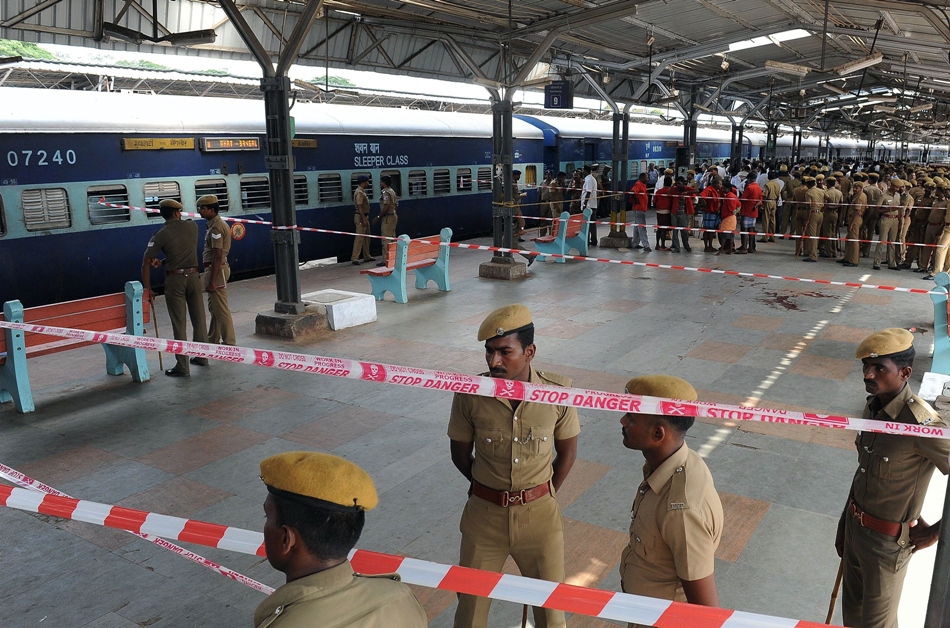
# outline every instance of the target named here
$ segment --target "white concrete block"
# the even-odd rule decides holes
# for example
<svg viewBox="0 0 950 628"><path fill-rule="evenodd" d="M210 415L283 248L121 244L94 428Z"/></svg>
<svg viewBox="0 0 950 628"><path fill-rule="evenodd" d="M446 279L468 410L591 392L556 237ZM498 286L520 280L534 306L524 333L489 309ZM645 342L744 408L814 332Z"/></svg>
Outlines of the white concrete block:
<svg viewBox="0 0 950 628"><path fill-rule="evenodd" d="M370 294L356 293L330 289L302 295L302 301L325 307L327 314L328 324L332 330L339 330L377 321L376 302L374 297Z"/></svg>

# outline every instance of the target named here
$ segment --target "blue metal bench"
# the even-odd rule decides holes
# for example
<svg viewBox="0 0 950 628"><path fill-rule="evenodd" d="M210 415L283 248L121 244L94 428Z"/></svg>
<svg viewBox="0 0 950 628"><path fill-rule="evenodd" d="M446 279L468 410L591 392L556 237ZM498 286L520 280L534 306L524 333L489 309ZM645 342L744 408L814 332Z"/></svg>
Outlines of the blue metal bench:
<svg viewBox="0 0 950 628"><path fill-rule="evenodd" d="M588 256L588 239L589 223L592 212L591 208L586 208L582 214L572 216L567 212L562 212L560 218L554 221L551 235L532 239L538 252L565 255L573 248L577 250L580 256ZM565 263L564 257L558 257L554 259L558 263ZM538 255L543 262L545 255Z"/></svg>
<svg viewBox="0 0 950 628"><path fill-rule="evenodd" d="M5 302L3 308L3 321L104 332L122 332L141 336L145 335L144 325L150 314L147 301L143 301L143 287L138 281L126 282L125 292L79 300L24 309L18 300ZM0 402L13 401L16 411L26 414L35 410L26 359L96 344L94 342L39 334L4 328L0 344ZM127 365L134 382L144 382L150 379L145 350L102 344L106 357L106 372L111 375L122 375Z"/></svg>
<svg viewBox="0 0 950 628"><path fill-rule="evenodd" d="M389 241L387 266L359 271L369 277L372 293L377 301L382 301L387 290L392 293L397 303L407 303L406 272L411 270L416 272L415 288L425 289L429 281L434 281L440 291L450 292L449 273L449 246L439 245L439 241L446 243L451 242L452 232L451 228L442 228L440 236L432 236L413 240L404 234L399 236L396 241Z"/></svg>
<svg viewBox="0 0 950 628"><path fill-rule="evenodd" d="M934 291L930 296L934 304L934 347L931 371L940 374L950 375L950 337L948 327L948 290L950 290L950 275L944 272L935 275L934 280L935 284Z"/></svg>

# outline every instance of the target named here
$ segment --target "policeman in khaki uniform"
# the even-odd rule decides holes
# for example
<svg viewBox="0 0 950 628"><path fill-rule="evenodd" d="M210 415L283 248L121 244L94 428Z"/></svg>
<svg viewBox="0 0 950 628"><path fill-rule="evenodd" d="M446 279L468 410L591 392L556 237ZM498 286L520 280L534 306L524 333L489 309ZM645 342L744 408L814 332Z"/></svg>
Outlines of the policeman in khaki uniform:
<svg viewBox="0 0 950 628"><path fill-rule="evenodd" d="M621 554L620 569L623 591L627 593L715 607L719 605L714 573L714 556L720 542L723 526L723 509L710 472L703 459L684 443L685 432L693 425L694 417L669 416L626 413L621 420L624 447L642 452L646 462L643 468L644 481L640 484L633 504L629 544ZM625 388L626 393L693 401L697 399L696 391L689 383L679 378L665 375L651 375L630 379Z"/></svg>
<svg viewBox="0 0 950 628"><path fill-rule="evenodd" d="M218 214L219 202L216 195L206 195L199 198L196 203L200 215L207 221L203 262L205 266L204 287L208 295L208 305L211 316L208 335L208 342L233 346L237 344L231 313L228 306L227 283L230 277L230 270L227 259L231 244L231 230Z"/></svg>
<svg viewBox="0 0 950 628"><path fill-rule="evenodd" d="M937 254L942 248L928 245L936 245L943 235L948 207L946 192L947 190L946 180L940 177L934 178L935 186L934 199L928 217L928 222L925 232L925 245L917 265L931 272L924 277L925 280L932 280L934 274L940 271L933 268L936 262Z"/></svg>
<svg viewBox="0 0 950 628"><path fill-rule="evenodd" d="M570 387L571 379L535 370L531 365L536 349L533 343L534 328L530 312L524 305L514 304L493 311L482 323L476 337L485 344L489 375L500 379L497 397L455 394L448 427L453 463L472 485L459 525L462 535L459 565L500 572L510 554L524 576L563 583L564 575L563 523L555 493L566 478L576 458L577 437L580 429L576 408L505 399L503 381L511 382L511 389L519 389L522 382ZM487 627L490 599L460 594L455 620L456 628ZM565 617L562 611L534 608L535 627L565 627Z"/></svg>
<svg viewBox="0 0 950 628"><path fill-rule="evenodd" d="M269 493L265 501L264 544L267 558L272 566L286 575L287 582L257 607L254 616L255 628L301 628L322 627L345 628L424 628L427 624L425 612L396 574L369 576L355 573L346 557L358 540L365 522L365 511L376 507L378 499L372 479L364 470L351 462L329 454L313 452L289 452L267 458L260 463L260 476Z"/></svg>
<svg viewBox="0 0 950 628"><path fill-rule="evenodd" d="M374 221L381 221L381 236L395 239L396 233L398 200L395 192L391 186L391 177L383 174L380 178L381 193L380 191L380 214ZM383 240L382 245L382 250L384 261L377 264L377 266L386 266L389 254L389 244L394 240Z"/></svg>
<svg viewBox="0 0 950 628"><path fill-rule="evenodd" d="M192 324L194 342L207 342L205 313L202 301L202 287L197 258L198 228L193 221L181 219L182 205L173 199L165 199L160 202L160 212L165 221L164 226L149 240L142 264L142 283L146 293L150 293L151 268L165 267L164 291L166 304L173 331L175 340L187 340L186 310ZM188 356L178 353L176 367L164 371L166 375L174 377L188 377L190 373ZM208 358L193 358L193 364L208 365ZM159 253L164 253L164 259L158 259Z"/></svg>
<svg viewBox="0 0 950 628"><path fill-rule="evenodd" d="M823 211L825 203L825 190L817 185L817 179L813 177L805 177L806 190L804 196L804 205L809 212L804 234L809 238L804 240L802 254L806 256L802 261L809 262L817 262L820 231L824 215Z"/></svg>
<svg viewBox="0 0 950 628"><path fill-rule="evenodd" d="M896 628L898 605L906 569L913 553L937 542L941 522L929 525L919 516L934 468L946 475L949 471L950 441L932 438L860 432L855 440L858 462L847 504L840 518L835 546L843 561L842 604L844 625L857 628ZM921 426L946 426L934 408L913 393L907 383L911 376L914 357L913 334L899 327L879 331L866 338L858 347L855 357L861 360L868 399L862 418Z"/></svg>
<svg viewBox="0 0 950 628"><path fill-rule="evenodd" d="M358 265L364 262L376 261L370 254L369 238L364 235L370 233L369 220L370 203L366 190L369 186L370 178L366 175L358 175L357 180L357 187L353 190L354 208L354 220L355 232L359 235L355 236L351 259L352 265Z"/></svg>

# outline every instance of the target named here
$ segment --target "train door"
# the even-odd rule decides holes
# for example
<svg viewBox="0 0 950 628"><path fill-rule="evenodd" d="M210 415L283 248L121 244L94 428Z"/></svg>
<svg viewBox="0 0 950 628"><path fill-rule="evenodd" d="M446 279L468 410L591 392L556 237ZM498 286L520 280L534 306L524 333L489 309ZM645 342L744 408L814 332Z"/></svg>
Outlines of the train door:
<svg viewBox="0 0 950 628"><path fill-rule="evenodd" d="M544 146L543 153L544 169L549 170L555 175L559 170L559 166L558 155L559 151L557 146Z"/></svg>
<svg viewBox="0 0 950 628"><path fill-rule="evenodd" d="M599 143L599 139L584 139L584 156L585 164L590 164L597 163L598 160L597 155Z"/></svg>

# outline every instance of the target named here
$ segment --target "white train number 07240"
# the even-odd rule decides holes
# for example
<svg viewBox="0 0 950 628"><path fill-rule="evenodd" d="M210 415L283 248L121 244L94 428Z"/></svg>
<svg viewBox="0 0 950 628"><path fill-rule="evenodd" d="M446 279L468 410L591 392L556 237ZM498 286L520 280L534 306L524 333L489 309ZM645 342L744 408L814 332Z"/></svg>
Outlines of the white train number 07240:
<svg viewBox="0 0 950 628"><path fill-rule="evenodd" d="M51 155L46 150L34 150L7 151L7 162L10 167L27 166L37 166L60 165L65 163L69 165L75 164L77 159L75 151L69 148L65 151L57 150Z"/></svg>

